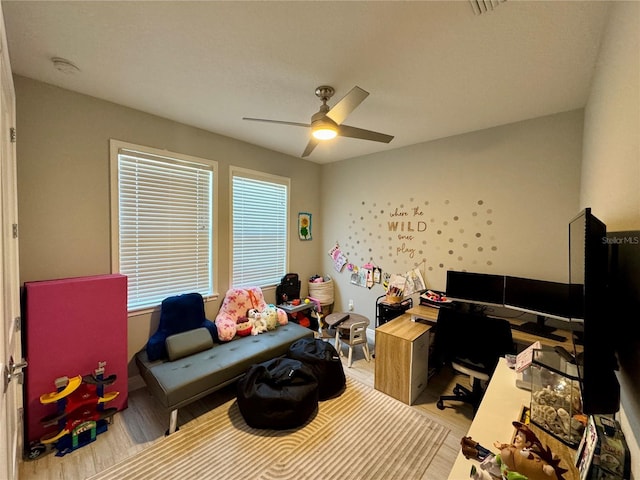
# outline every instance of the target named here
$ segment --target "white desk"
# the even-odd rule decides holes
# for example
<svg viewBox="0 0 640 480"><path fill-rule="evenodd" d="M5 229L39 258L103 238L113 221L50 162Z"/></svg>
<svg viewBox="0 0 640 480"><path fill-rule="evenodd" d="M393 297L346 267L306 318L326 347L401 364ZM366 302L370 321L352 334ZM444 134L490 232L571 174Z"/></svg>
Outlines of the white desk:
<svg viewBox="0 0 640 480"><path fill-rule="evenodd" d="M481 404L472 423L467 435L488 449L495 452L492 444L496 441L509 443L514 433L514 428L511 422L517 419L523 405L528 406L530 402L530 391L519 389L515 386L516 372L508 368L505 359L501 358L491 379ZM470 478L471 465L479 466L479 462L466 459L460 450L449 476L449 480L465 480Z"/></svg>
<svg viewBox="0 0 640 480"><path fill-rule="evenodd" d="M473 421L467 435L492 452L497 453L493 442L510 443L515 432L512 422L518 419L522 406L530 405L530 392L516 387L515 382L516 372L507 367L506 360L501 358L486 390L485 395ZM531 428L543 444L549 446L553 453L561 458L561 466L568 469L564 476L565 480L577 480L579 476L576 468L573 463L575 451L532 424ZM477 461L465 459L460 450L449 476L449 480L465 480L470 478L470 472L472 464L479 465Z"/></svg>

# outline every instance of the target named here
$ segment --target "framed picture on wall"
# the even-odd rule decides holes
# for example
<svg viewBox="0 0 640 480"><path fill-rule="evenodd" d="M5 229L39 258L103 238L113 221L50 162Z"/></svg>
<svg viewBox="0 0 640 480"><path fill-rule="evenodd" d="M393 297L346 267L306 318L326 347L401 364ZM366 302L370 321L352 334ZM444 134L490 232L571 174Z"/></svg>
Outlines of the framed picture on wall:
<svg viewBox="0 0 640 480"><path fill-rule="evenodd" d="M312 213L300 212L298 215L298 232L300 240L312 240Z"/></svg>

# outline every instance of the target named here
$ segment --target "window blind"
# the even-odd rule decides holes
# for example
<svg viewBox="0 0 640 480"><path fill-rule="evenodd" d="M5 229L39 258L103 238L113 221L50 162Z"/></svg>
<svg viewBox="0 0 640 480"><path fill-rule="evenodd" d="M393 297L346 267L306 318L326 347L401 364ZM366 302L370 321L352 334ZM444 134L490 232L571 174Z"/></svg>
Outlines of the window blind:
<svg viewBox="0 0 640 480"><path fill-rule="evenodd" d="M128 276L128 310L160 304L165 297L182 293L197 292L205 296L213 293L212 270L212 201L213 167L206 164L199 164L121 150L118 156L119 225L119 253L120 273Z"/></svg>
<svg viewBox="0 0 640 480"><path fill-rule="evenodd" d="M257 286L262 287L279 284L287 269L287 250L288 184L236 175L234 175L232 181L232 242L233 246L232 277L233 287Z"/></svg>

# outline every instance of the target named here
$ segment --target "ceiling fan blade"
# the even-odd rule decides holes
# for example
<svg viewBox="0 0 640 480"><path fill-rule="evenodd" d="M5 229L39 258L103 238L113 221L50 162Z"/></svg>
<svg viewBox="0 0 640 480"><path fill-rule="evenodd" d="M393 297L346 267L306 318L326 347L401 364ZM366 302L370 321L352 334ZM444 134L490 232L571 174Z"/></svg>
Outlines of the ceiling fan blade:
<svg viewBox="0 0 640 480"><path fill-rule="evenodd" d="M328 117L339 125L344 121L347 117L369 94L368 92L356 86L348 92L345 96L332 107L326 115Z"/></svg>
<svg viewBox="0 0 640 480"><path fill-rule="evenodd" d="M292 122L275 120L267 119L253 118L247 117L243 117L243 120L254 121L272 123L280 124L297 126L306 127L310 127L311 125L307 123Z"/></svg>
<svg viewBox="0 0 640 480"><path fill-rule="evenodd" d="M350 126L346 125L339 125L338 130L338 135L340 136L361 139L375 141L379 142L388 143L395 137L393 136L372 131Z"/></svg>
<svg viewBox="0 0 640 480"><path fill-rule="evenodd" d="M311 153L318 144L319 140L314 137L311 137L304 151L301 156L305 157L311 154Z"/></svg>

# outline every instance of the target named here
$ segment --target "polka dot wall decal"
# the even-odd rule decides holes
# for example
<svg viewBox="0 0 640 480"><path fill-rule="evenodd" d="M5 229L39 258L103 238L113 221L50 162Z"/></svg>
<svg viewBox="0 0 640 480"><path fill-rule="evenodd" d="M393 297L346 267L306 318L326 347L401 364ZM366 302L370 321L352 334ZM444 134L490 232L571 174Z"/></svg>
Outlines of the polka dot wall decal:
<svg viewBox="0 0 640 480"><path fill-rule="evenodd" d="M442 269L465 266L470 266L473 262L485 264L496 254L500 242L494 238L493 232L499 223L491 206L483 198L467 201L449 198L425 200L417 196L398 198L396 194L392 200L383 200L380 204L366 200L357 203L353 210L345 213L349 233L345 245L341 245L343 251L350 252L354 265L362 255L363 263L377 257L383 271L394 271L399 274L423 262L430 267L437 265ZM478 210L478 204L484 207Z"/></svg>

